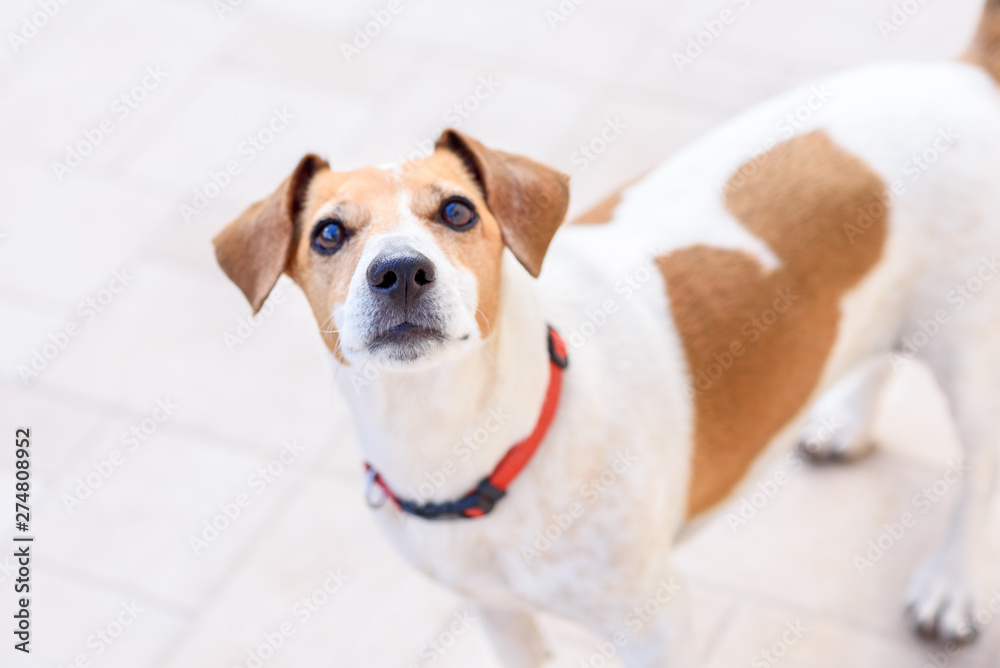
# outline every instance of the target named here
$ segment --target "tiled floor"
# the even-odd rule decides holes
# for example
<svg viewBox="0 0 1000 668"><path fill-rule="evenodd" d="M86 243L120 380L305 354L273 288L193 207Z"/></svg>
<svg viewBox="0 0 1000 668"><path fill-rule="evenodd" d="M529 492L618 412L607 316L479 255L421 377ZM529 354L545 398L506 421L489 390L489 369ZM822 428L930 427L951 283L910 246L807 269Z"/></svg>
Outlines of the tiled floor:
<svg viewBox="0 0 1000 668"><path fill-rule="evenodd" d="M238 346L226 341L248 315L243 299L216 267L209 242L215 231L282 179L302 153L319 150L340 168L383 163L414 152L446 124L450 108L490 81L461 128L498 147L529 154L573 174L573 211L581 211L607 191L758 100L820 74L878 59L951 57L963 47L979 12L980 0L927 1L896 33L879 33L897 0L563 0L399 0L401 12L349 62L341 49L385 2L301 0L96 0L68 3L6 0L0 10L7 46L0 50L0 259L0 434L26 423L34 428L36 484L35 649L29 660L0 648L0 665L189 668L255 666L248 652L266 642L279 646L263 664L269 667L496 666L475 623L441 656L425 651L464 611L463 602L403 565L366 516L352 426L332 386L308 308L294 286L282 282L273 312ZM948 503L942 503L863 576L852 561L907 505L914 490L940 476L955 447L938 398L919 368L898 374L879 425L883 450L860 466L799 471L746 527L734 531L722 516L687 541L680 558L693 583L696 641L704 667L775 666L758 653L772 647L780 666L877 668L940 665L939 648L916 641L902 623L899 600L907 575L942 532ZM593 654L596 642L560 620L546 619L555 668L578 667ZM674 55L725 8L737 17L694 62L679 70ZM949 666L1000 666L1000 623L974 647L947 659ZM611 118L628 127L597 161L582 169L571 158ZM242 169L190 222L181 212L231 159ZM52 165L88 135L101 141L70 173L59 175ZM255 471L276 458L288 441L298 455L264 487L252 482ZM253 500L220 534L205 533L205 525L244 492ZM252 157L244 142L277 113L291 119ZM52 340L66 344L27 382L16 371ZM12 561L0 557L0 607L7 615ZM12 458L0 453L0 494L9 499ZM1000 587L1000 519L994 519L993 582ZM780 646L788 624L802 630L794 645ZM113 133L94 135L104 119L112 119ZM127 435L134 425L147 429L141 442ZM9 33L29 35L14 50ZM73 338L61 334L70 322L80 329Z"/></svg>

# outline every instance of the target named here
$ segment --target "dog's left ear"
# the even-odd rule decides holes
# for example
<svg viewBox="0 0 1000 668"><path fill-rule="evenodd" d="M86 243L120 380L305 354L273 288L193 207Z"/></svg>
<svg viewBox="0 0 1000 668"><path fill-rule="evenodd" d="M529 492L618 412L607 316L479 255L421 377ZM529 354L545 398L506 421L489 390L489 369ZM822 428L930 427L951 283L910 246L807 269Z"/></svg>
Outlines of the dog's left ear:
<svg viewBox="0 0 1000 668"><path fill-rule="evenodd" d="M557 171L528 158L487 148L477 141L454 130L445 131L437 141L436 148L450 151L460 157L480 185L490 209L500 226L504 241L521 263L534 277L538 276L549 244L564 219L569 204L569 177Z"/></svg>
<svg viewBox="0 0 1000 668"><path fill-rule="evenodd" d="M252 205L213 239L217 260L226 274L242 291L256 314L286 267L290 258L296 219L302 208L308 184L316 173L330 166L316 155L307 154L293 172L271 196Z"/></svg>

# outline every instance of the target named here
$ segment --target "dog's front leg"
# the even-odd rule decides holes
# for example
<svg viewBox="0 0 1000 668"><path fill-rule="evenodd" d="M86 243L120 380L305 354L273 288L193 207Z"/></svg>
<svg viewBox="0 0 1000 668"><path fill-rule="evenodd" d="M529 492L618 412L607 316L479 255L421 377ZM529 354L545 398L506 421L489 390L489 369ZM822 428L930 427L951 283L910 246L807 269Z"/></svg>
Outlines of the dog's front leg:
<svg viewBox="0 0 1000 668"><path fill-rule="evenodd" d="M693 635L689 590L685 581L676 575L658 581L659 585L648 599L631 609L625 617L626 629L619 637L624 641L619 649L621 662L625 668L694 668L696 651Z"/></svg>
<svg viewBox="0 0 1000 668"><path fill-rule="evenodd" d="M547 653L544 642L535 622L530 613L483 607L478 608L486 632L503 668L540 668L545 660Z"/></svg>

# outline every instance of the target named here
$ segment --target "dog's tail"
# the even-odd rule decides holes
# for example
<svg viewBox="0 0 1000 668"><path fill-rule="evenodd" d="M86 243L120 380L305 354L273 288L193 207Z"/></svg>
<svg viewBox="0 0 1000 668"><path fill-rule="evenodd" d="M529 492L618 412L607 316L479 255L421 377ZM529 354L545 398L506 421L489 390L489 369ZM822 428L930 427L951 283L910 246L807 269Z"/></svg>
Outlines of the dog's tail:
<svg viewBox="0 0 1000 668"><path fill-rule="evenodd" d="M987 0L977 31L972 43L962 59L984 68L1000 83L1000 0Z"/></svg>

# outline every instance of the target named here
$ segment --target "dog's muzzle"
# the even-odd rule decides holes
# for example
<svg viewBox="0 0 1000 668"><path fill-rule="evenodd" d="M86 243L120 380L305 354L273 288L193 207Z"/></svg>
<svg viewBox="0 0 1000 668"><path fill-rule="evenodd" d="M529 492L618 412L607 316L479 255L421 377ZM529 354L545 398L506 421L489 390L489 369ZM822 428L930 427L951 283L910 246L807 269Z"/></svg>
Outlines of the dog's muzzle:
<svg viewBox="0 0 1000 668"><path fill-rule="evenodd" d="M370 351L388 347L409 347L445 340L440 314L436 313L430 296L435 280L435 267L432 261L420 252L411 250L378 256L372 261L366 273L368 285L377 315L374 323L375 333L368 346Z"/></svg>

